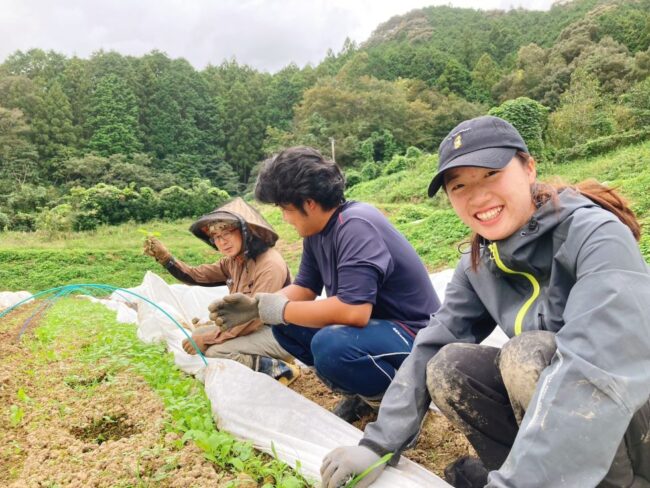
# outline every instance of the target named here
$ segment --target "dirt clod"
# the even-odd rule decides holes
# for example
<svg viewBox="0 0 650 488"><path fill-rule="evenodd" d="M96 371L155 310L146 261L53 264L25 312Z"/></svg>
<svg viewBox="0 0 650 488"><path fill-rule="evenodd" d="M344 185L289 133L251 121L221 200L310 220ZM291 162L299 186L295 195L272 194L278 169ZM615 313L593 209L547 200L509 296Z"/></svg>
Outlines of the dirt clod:
<svg viewBox="0 0 650 488"><path fill-rule="evenodd" d="M131 436L139 431L129 420L127 413L120 413L115 415L107 414L98 419L93 420L91 424L84 427L73 427L70 431L74 436L82 440L89 441L93 441L100 445L107 440L116 440Z"/></svg>

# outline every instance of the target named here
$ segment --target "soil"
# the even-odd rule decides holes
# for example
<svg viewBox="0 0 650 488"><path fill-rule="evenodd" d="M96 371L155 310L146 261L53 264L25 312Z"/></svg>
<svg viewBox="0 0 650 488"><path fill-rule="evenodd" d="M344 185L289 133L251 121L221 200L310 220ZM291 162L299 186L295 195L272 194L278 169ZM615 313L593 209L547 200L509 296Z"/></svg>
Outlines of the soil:
<svg viewBox="0 0 650 488"><path fill-rule="evenodd" d="M55 487L131 487L152 486L161 487L224 486L233 480L233 475L221 472L205 459L201 450L191 443L183 444L177 434L167 432L164 425L169 419L162 402L142 378L126 369L114 371L101 361L89 367L65 356L66 349L86 347L92 339L81 334L70 341L54 341L47 354L34 350L16 339L23 324L37 309L37 305L25 305L0 322L0 405L7 406L0 415L0 486L10 488ZM471 448L463 436L439 414L429 411L416 447L406 452L406 456L442 477L444 467L458 457L471 453ZM302 369L302 375L289 387L331 411L341 397L331 392L311 371ZM12 405L24 411L24 417L15 425L7 412ZM36 313L25 333L28 337L38 325L40 315ZM354 423L360 429L375 418L371 416ZM256 486L251 480L237 478L240 486Z"/></svg>
<svg viewBox="0 0 650 488"><path fill-rule="evenodd" d="M476 455L466 438L439 413L430 410L426 417L417 443L415 447L405 452L405 456L421 465L444 479L444 468L459 457L466 455ZM301 376L290 385L292 389L325 408L331 411L342 396L330 391L311 370L302 368ZM376 414L358 420L352 424L362 430L368 422L376 420Z"/></svg>
<svg viewBox="0 0 650 488"><path fill-rule="evenodd" d="M9 488L64 487L183 487L224 486L234 478L231 474L217 472L213 464L204 459L202 451L192 443L182 444L177 434L167 432L164 425L169 420L161 400L149 387L143 379L128 370L112 371L100 362L90 367L70 359L60 360L67 347L80 348L89 339L80 334L71 344L54 341L51 353L40 354L16 339L21 326L35 309L35 305L22 307L0 322L0 396L0 403L3 407L0 416L0 486ZM12 405L24 411L24 416L16 426L7 413ZM36 316L29 326L32 330L39 324Z"/></svg>

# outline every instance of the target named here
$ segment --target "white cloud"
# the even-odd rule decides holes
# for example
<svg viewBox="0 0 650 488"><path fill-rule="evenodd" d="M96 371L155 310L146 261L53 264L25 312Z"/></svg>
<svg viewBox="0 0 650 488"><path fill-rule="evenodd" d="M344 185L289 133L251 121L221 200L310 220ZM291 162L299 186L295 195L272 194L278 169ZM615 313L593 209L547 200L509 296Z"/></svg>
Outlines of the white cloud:
<svg viewBox="0 0 650 488"><path fill-rule="evenodd" d="M551 0L537 0L530 2L507 0L454 0L450 2L426 0L292 0L78 0L0 0L0 61L18 49L40 48L85 57L100 49L117 51L123 54L139 56L154 49L162 50L172 57L183 57L199 68L234 57L259 69L274 71L293 61L301 66L309 62L317 64L330 48L338 52L347 36L358 42L364 41L378 25L393 16L432 4L450 4L454 6L488 9L518 7L547 9Z"/></svg>

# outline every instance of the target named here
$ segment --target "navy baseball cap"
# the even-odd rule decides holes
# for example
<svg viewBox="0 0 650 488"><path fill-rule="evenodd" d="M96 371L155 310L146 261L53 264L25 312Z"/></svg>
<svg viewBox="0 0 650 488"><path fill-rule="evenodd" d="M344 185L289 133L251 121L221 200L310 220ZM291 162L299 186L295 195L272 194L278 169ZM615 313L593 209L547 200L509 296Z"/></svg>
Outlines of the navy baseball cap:
<svg viewBox="0 0 650 488"><path fill-rule="evenodd" d="M459 123L441 142L438 152L439 156L438 171L428 187L428 197L434 196L444 183L443 176L445 171L452 168L466 166L500 169L506 166L512 159L518 151L528 153L528 149L523 139L517 130L508 122L498 117L490 116L482 116Z"/></svg>

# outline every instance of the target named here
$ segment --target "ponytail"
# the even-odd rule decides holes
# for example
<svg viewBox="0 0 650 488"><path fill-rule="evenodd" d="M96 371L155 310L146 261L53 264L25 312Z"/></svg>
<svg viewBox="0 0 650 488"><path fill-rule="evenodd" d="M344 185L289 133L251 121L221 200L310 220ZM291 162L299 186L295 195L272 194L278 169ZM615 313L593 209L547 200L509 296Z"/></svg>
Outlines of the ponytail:
<svg viewBox="0 0 650 488"><path fill-rule="evenodd" d="M558 201L558 194L565 189L570 188L586 197L602 208L612 213L631 230L635 240L639 241L641 236L641 227L627 200L620 195L615 189L604 185L593 179L588 179L574 185L569 185L560 180L547 183L535 183L532 187L532 198L538 208L545 203L550 200L556 205ZM474 233L471 238L471 261L472 269L476 271L480 263L481 251L485 241L480 235ZM516 153L525 164L531 156L523 153Z"/></svg>

